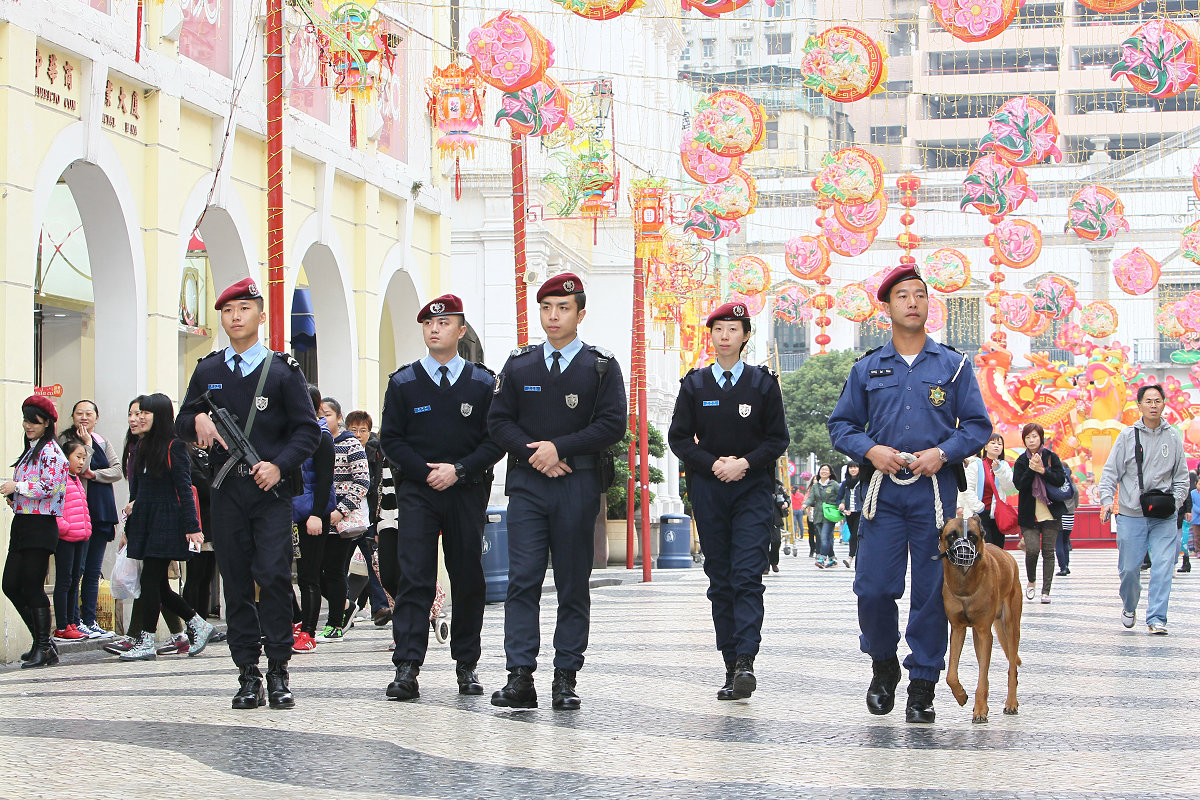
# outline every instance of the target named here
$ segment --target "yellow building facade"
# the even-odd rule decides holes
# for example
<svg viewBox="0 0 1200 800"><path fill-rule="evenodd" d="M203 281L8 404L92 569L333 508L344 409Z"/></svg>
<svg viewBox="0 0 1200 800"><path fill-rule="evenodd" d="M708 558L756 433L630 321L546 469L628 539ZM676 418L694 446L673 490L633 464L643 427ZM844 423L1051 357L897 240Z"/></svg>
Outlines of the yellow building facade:
<svg viewBox="0 0 1200 800"><path fill-rule="evenodd" d="M102 411L98 430L121 449L127 403L142 392L162 391L178 402L197 358L224 344L211 303L223 286L250 276L266 291L266 124L262 4L223 0L147 3L139 38L135 3L77 0L32 3L0 0L0 334L5 353L0 363L0 457L9 464L21 453L20 400L37 390L52 395L65 424L76 399L94 398ZM285 306L284 310L287 348L300 350L300 330L309 335L302 359L325 394L377 417L388 372L424 351L419 329L411 320L422 303L443 291L451 236L440 176L431 170L431 132L417 80L449 55L434 44L446 9L417 4L386 12L391 67L376 74L376 101L357 105L357 147L349 144L350 109L325 84L304 41L305 19L289 7L284 167ZM0 658L11 659L29 640L11 604L3 601ZM11 513L0 510L0 549L6 550Z"/></svg>

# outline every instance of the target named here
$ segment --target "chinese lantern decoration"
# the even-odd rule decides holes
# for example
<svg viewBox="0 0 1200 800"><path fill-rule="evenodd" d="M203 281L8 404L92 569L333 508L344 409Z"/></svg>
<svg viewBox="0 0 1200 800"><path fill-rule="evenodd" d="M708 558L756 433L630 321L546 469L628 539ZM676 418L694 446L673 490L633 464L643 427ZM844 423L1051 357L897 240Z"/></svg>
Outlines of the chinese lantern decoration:
<svg viewBox="0 0 1200 800"><path fill-rule="evenodd" d="M710 18L716 18L723 14L734 11L746 5L750 0L681 0L681 4L684 10L693 9Z"/></svg>
<svg viewBox="0 0 1200 800"><path fill-rule="evenodd" d="M1015 268L1024 268L1034 263L1040 255L1042 247L1042 238L1040 230L1032 223L1025 220L1015 219L1006 219L997 224L984 242L991 246L999 263Z"/></svg>
<svg viewBox="0 0 1200 800"><path fill-rule="evenodd" d="M887 74L887 53L885 48L860 29L836 25L806 40L800 67L804 86L814 90L835 101L850 102L860 100L880 91Z"/></svg>
<svg viewBox="0 0 1200 800"><path fill-rule="evenodd" d="M601 21L613 19L645 5L644 0L553 0L559 5L577 15L588 19Z"/></svg>
<svg viewBox="0 0 1200 800"><path fill-rule="evenodd" d="M988 131L979 142L979 150L983 153L992 153L1005 163L1020 167L1028 166L1042 162L1048 157L1057 162L1062 160L1062 154L1055 143L1059 133L1054 113L1044 103L1032 97L1026 95L1007 100L989 120Z"/></svg>
<svg viewBox="0 0 1200 800"><path fill-rule="evenodd" d="M896 237L896 243L904 252L900 259L901 265L915 265L916 261L911 252L920 245L921 239L911 231L911 227L915 221L912 211L917 202L916 192L922 186L919 178L911 174L904 174L897 179L897 186L901 193L900 202L904 210L899 220L905 229Z"/></svg>
<svg viewBox="0 0 1200 800"><path fill-rule="evenodd" d="M960 202L960 209L965 210L969 205L996 223L1020 206L1025 199L1037 200L1037 196L1027 184L1026 174L1022 168L1006 164L992 153L976 159L963 182L964 195Z"/></svg>
<svg viewBox="0 0 1200 800"><path fill-rule="evenodd" d="M885 219L888 209L888 201L886 193L880 193L873 199L865 203L857 204L846 204L836 203L833 207L834 216L839 224L848 231L860 233L877 230Z"/></svg>
<svg viewBox="0 0 1200 800"><path fill-rule="evenodd" d="M854 257L862 254L869 248L875 238L876 230L872 229L865 232L856 232L848 230L841 225L836 218L821 217L818 221L818 225L822 230L822 235L831 251L845 257Z"/></svg>
<svg viewBox="0 0 1200 800"><path fill-rule="evenodd" d="M1105 338L1114 334L1118 326L1118 314L1112 305L1104 301L1094 301L1083 308L1079 324L1084 333L1093 338Z"/></svg>
<svg viewBox="0 0 1200 800"><path fill-rule="evenodd" d="M747 296L756 296L769 290L771 283L771 274L769 265L761 258L752 255L740 256L734 263L728 278L730 291Z"/></svg>
<svg viewBox="0 0 1200 800"><path fill-rule="evenodd" d="M502 100L502 107L495 119L497 126L502 120L508 122L513 136L543 136L551 133L565 123L573 124L569 114L569 96L557 81L545 75L541 80L516 92L504 93Z"/></svg>
<svg viewBox="0 0 1200 800"><path fill-rule="evenodd" d="M1175 303L1176 312L1178 320L1186 332L1200 332L1200 292L1192 291Z"/></svg>
<svg viewBox="0 0 1200 800"><path fill-rule="evenodd" d="M1182 231L1180 248L1182 256L1193 263L1200 265L1200 219L1190 225Z"/></svg>
<svg viewBox="0 0 1200 800"><path fill-rule="evenodd" d="M812 186L821 199L844 204L861 204L873 200L883 190L883 170L881 162L869 152L857 147L847 147L824 156L820 170L812 182Z"/></svg>
<svg viewBox="0 0 1200 800"><path fill-rule="evenodd" d="M337 80L333 88L337 97L350 96L350 142L352 147L357 147L356 103L369 100L376 81L369 71L369 65L382 53L389 66L395 56L387 45L379 14L374 10L375 0L350 0L336 3L326 0L325 7L329 14L328 24L332 29L326 53Z"/></svg>
<svg viewBox="0 0 1200 800"><path fill-rule="evenodd" d="M1012 331L1021 333L1037 322L1036 318L1038 315L1033 298L1023 293L1011 293L1005 295L998 304L997 310L1001 317L1001 323Z"/></svg>
<svg viewBox="0 0 1200 800"><path fill-rule="evenodd" d="M665 205L666 183L665 179L648 178L634 180L632 184L631 199L634 210L635 253L638 258L656 258L662 253L663 229L665 222Z"/></svg>
<svg viewBox="0 0 1200 800"><path fill-rule="evenodd" d="M936 332L944 328L947 322L948 316L948 309L945 303L940 297L934 296L928 298L928 312L926 326L926 331L930 333Z"/></svg>
<svg viewBox="0 0 1200 800"><path fill-rule="evenodd" d="M472 132L482 124L482 101L485 90L483 81L473 63L465 70L454 62L444 69L434 68L433 76L426 81L429 114L442 134L436 142L441 157L446 158L453 155L455 163L455 199L461 199L461 185L460 156L473 158L477 141Z"/></svg>
<svg viewBox="0 0 1200 800"><path fill-rule="evenodd" d="M752 317L755 316L765 308L766 302L766 295L762 293L751 295L747 295L736 292L730 294L728 301L742 305L746 307L747 314Z"/></svg>
<svg viewBox="0 0 1200 800"><path fill-rule="evenodd" d="M754 212L757 202L756 180L742 169L735 169L728 180L704 187L698 199L699 204L721 219L738 219Z"/></svg>
<svg viewBox="0 0 1200 800"><path fill-rule="evenodd" d="M1007 29L1014 19L1021 4L1019 0L930 0L932 14L943 28L956 38L966 42L977 42L993 38Z"/></svg>
<svg viewBox="0 0 1200 800"><path fill-rule="evenodd" d="M776 287L774 299L774 310L775 318L785 323L796 324L812 319L813 311L810 305L810 295L803 287L796 283L787 283Z"/></svg>
<svg viewBox="0 0 1200 800"><path fill-rule="evenodd" d="M762 106L743 93L733 90L722 90L700 100L696 107L696 114L692 124L692 131L696 140L707 147L715 154L728 157L741 156L761 148L765 134L765 121Z"/></svg>
<svg viewBox="0 0 1200 800"><path fill-rule="evenodd" d="M553 45L530 23L523 17L506 10L470 32L466 49L483 80L492 86L506 93L518 92L539 82L553 63Z"/></svg>
<svg viewBox="0 0 1200 800"><path fill-rule="evenodd" d="M1115 260L1113 267L1113 274L1118 287L1128 294L1135 296L1145 294L1155 288L1161 275L1161 264L1140 247L1134 249Z"/></svg>
<svg viewBox="0 0 1200 800"><path fill-rule="evenodd" d="M842 287L835 293L836 308L838 315L856 323L860 323L870 318L876 310L874 300L862 283L855 282Z"/></svg>
<svg viewBox="0 0 1200 800"><path fill-rule="evenodd" d="M1094 11L1107 14L1120 13L1133 9L1143 1L1141 0L1078 0L1081 4Z"/></svg>
<svg viewBox="0 0 1200 800"><path fill-rule="evenodd" d="M1122 230L1129 230L1129 224L1123 215L1124 209L1123 204L1115 193L1106 187L1095 185L1088 185L1076 192L1069 203L1066 229L1073 230L1079 237L1089 241L1102 241L1112 237Z"/></svg>
<svg viewBox="0 0 1200 800"><path fill-rule="evenodd" d="M1192 35L1177 24L1163 19L1154 19L1138 27L1131 36L1121 44L1121 58L1111 69L1110 76L1113 80L1125 76L1136 91L1158 99L1173 97L1183 92L1196 81L1198 44Z"/></svg>
<svg viewBox="0 0 1200 800"><path fill-rule="evenodd" d="M1192 175L1192 181L1193 191L1196 197L1200 200L1200 162L1199 160L1193 168Z"/></svg>
<svg viewBox="0 0 1200 800"><path fill-rule="evenodd" d="M704 98L696 106L696 115L681 147L681 160L686 173L705 185L699 196L693 199L683 229L702 239L715 240L739 231L740 227L736 220L753 212L757 201L756 181L741 168L742 156L761 146L765 131L762 107L740 91L723 90Z"/></svg>
<svg viewBox="0 0 1200 800"><path fill-rule="evenodd" d="M1039 280L1035 286L1032 295L1035 310L1051 319L1057 320L1066 318L1078 305L1074 286L1064 278L1058 275L1049 275Z"/></svg>
<svg viewBox="0 0 1200 800"><path fill-rule="evenodd" d="M785 246L785 266L795 276L803 280L813 280L825 274L831 264L829 246L823 236L802 235L790 239Z"/></svg>
<svg viewBox="0 0 1200 800"><path fill-rule="evenodd" d="M969 259L959 250L952 248L941 248L927 255L920 271L922 277L929 287L944 293L956 292L969 284L971 276Z"/></svg>
<svg viewBox="0 0 1200 800"><path fill-rule="evenodd" d="M682 166L687 174L701 184L714 184L729 179L741 163L741 156L728 157L716 154L696 138L696 134L689 130L684 132L680 150Z"/></svg>
<svg viewBox="0 0 1200 800"><path fill-rule="evenodd" d="M819 348L818 354L825 354L827 345L832 341L827 332L827 328L832 324L832 319L828 316L830 310L834 308L836 302L834 297L828 293L827 288L831 281L828 275L822 274L815 279L820 286L820 291L811 298L810 302L818 315L814 321L821 330L814 339Z"/></svg>
<svg viewBox="0 0 1200 800"><path fill-rule="evenodd" d="M1178 303L1173 303L1160 309L1155 318L1157 330L1161 336L1174 339L1184 336L1187 332L1180 321Z"/></svg>

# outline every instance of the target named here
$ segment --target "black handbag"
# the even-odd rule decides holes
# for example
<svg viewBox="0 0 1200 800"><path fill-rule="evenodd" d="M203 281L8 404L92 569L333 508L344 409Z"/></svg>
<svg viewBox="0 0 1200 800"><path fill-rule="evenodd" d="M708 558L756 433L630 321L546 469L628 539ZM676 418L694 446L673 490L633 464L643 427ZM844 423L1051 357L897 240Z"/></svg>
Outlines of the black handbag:
<svg viewBox="0 0 1200 800"><path fill-rule="evenodd" d="M1143 462L1143 451L1140 441L1140 431L1135 426L1135 459L1138 475L1140 495L1139 502L1144 517L1159 519L1165 519L1170 518L1175 514L1176 508L1175 498L1172 492L1157 489L1145 490L1143 480L1142 466Z"/></svg>
<svg viewBox="0 0 1200 800"><path fill-rule="evenodd" d="M1055 485L1043 479L1046 490L1047 498L1052 502L1065 502L1071 499L1075 494L1075 488L1068 468L1063 464L1063 469L1066 476L1064 482L1060 485Z"/></svg>

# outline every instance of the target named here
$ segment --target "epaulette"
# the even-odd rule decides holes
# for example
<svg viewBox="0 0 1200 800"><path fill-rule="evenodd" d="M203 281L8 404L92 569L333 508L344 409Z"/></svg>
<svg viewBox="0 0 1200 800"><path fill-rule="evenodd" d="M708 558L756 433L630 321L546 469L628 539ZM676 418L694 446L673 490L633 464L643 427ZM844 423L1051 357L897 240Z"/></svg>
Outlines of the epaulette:
<svg viewBox="0 0 1200 800"><path fill-rule="evenodd" d="M882 349L882 346L878 346L867 351L858 357L855 361L855 363L878 351L878 350Z"/></svg>
<svg viewBox="0 0 1200 800"><path fill-rule="evenodd" d="M301 368L299 363L290 353L274 351L274 355L282 360L288 366L294 370L300 370Z"/></svg>
<svg viewBox="0 0 1200 800"><path fill-rule="evenodd" d="M765 374L769 376L773 379L777 381L779 380L779 374L765 365L758 365L759 369L761 369Z"/></svg>
<svg viewBox="0 0 1200 800"><path fill-rule="evenodd" d="M539 349L542 345L534 344L528 344L524 346L516 348L511 352L510 357L515 357L529 353Z"/></svg>
<svg viewBox="0 0 1200 800"><path fill-rule="evenodd" d="M615 355L610 351L597 345L589 344L586 346L600 357L608 359L614 359Z"/></svg>
<svg viewBox="0 0 1200 800"><path fill-rule="evenodd" d="M680 383L682 384L695 373L699 372L703 368L696 367L691 369L680 378Z"/></svg>
<svg viewBox="0 0 1200 800"><path fill-rule="evenodd" d="M965 355L965 353L950 345L945 343L941 343L943 347L959 355Z"/></svg>
<svg viewBox="0 0 1200 800"><path fill-rule="evenodd" d="M224 350L214 350L208 354L199 358L196 363L202 362L214 356L222 354Z"/></svg>
<svg viewBox="0 0 1200 800"><path fill-rule="evenodd" d="M496 373L493 371L482 362L471 362L475 368L484 372L490 376L494 377Z"/></svg>
<svg viewBox="0 0 1200 800"><path fill-rule="evenodd" d="M414 367L418 362L415 361L404 364L400 366L394 371L389 375L389 380L397 376L402 372L409 369Z"/></svg>

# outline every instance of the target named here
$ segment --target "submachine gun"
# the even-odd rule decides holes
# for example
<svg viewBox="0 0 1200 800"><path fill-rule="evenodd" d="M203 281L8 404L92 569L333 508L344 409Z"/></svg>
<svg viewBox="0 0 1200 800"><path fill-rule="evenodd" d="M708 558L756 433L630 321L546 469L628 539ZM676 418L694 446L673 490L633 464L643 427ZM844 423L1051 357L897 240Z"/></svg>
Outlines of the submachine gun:
<svg viewBox="0 0 1200 800"><path fill-rule="evenodd" d="M209 415L226 445L227 459L220 469L214 476L211 483L213 489L219 488L230 471L241 462L251 468L262 460L231 412L215 404L210 390L203 392L191 405L196 406L203 404L207 406ZM276 487L272 487L270 491L275 497L279 497Z"/></svg>

